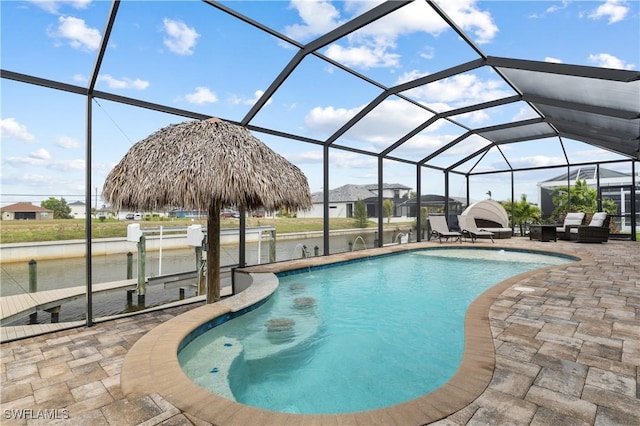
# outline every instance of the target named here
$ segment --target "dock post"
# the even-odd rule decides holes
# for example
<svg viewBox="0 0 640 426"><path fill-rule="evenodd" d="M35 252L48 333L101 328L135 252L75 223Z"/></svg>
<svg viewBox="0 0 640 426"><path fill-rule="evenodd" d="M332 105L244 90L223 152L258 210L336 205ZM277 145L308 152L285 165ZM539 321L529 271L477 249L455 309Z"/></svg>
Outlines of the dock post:
<svg viewBox="0 0 640 426"><path fill-rule="evenodd" d="M28 264L29 266L29 293L33 293L37 292L37 260L31 259ZM30 324L37 324L37 312L33 312L35 313L30 314Z"/></svg>
<svg viewBox="0 0 640 426"><path fill-rule="evenodd" d="M202 246L195 246L196 262L196 269L198 273L198 295L206 294L205 285L205 276L204 272L202 268L203 264L202 259Z"/></svg>
<svg viewBox="0 0 640 426"><path fill-rule="evenodd" d="M44 310L48 312L51 314L51 323L58 323L59 321L59 314L61 306L55 306L55 307Z"/></svg>
<svg viewBox="0 0 640 426"><path fill-rule="evenodd" d="M132 252L128 252L127 255L127 279L132 279L133 275L133 262L132 258L133 256Z"/></svg>
<svg viewBox="0 0 640 426"><path fill-rule="evenodd" d="M146 284L145 280L146 250L146 239L143 233L140 237L138 244L138 281L137 285L138 299L138 305L145 306Z"/></svg>
<svg viewBox="0 0 640 426"><path fill-rule="evenodd" d="M271 236L269 246L269 262L273 264L276 260L276 233L275 229L270 231Z"/></svg>

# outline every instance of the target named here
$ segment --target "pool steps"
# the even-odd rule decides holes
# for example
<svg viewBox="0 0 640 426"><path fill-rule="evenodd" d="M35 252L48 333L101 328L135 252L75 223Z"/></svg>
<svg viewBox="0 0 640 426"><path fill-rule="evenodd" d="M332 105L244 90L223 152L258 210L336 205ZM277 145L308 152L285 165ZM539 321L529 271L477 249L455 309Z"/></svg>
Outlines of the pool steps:
<svg viewBox="0 0 640 426"><path fill-rule="evenodd" d="M246 374L246 362L259 361L296 347L307 341L319 331L321 322L316 313L315 302L303 307L295 306L296 299L306 296L305 292L306 284L298 289L290 290L289 294L283 298L283 305L277 314L282 317L294 319L292 339L283 339L277 343L273 343L266 326L259 331L244 339L244 344L234 338L226 336L218 337L209 344L215 351L211 359L206 360L207 364L183 366L186 370L200 373L197 378L185 371L200 386L213 392L222 397L236 401L232 389L241 385ZM268 278L260 275L252 276L255 285L247 293L255 292L270 293L276 289L272 287L274 275L269 274L263 274L272 276ZM233 302L228 299L222 302L233 304L232 310L240 311L247 308L246 300L237 294ZM230 374L233 370L234 382L230 383ZM276 277L276 287L278 282Z"/></svg>
<svg viewBox="0 0 640 426"><path fill-rule="evenodd" d="M215 356L210 360L210 364L205 366L198 366L203 370L207 369L210 373L201 375L194 381L199 385L205 388L213 390L219 395L225 398L235 401L233 394L230 387L229 376L232 364L243 354L243 347L241 343L235 339L224 336L214 340L211 344L211 348L215 348Z"/></svg>

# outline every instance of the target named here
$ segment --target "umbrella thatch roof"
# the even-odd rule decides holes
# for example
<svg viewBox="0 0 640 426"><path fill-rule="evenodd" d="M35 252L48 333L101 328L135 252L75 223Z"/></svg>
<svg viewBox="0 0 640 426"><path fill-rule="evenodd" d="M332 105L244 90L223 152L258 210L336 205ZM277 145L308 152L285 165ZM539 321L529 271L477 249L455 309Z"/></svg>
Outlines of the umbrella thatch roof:
<svg viewBox="0 0 640 426"><path fill-rule="evenodd" d="M283 207L296 209L311 207L311 197L306 177L297 167L269 148L243 127L214 118L208 120L184 122L161 129L134 145L108 175L103 188L103 197L116 209L128 208L143 209L161 208L169 205L186 209L208 210L212 205L229 206L251 209L260 208L275 210Z"/></svg>

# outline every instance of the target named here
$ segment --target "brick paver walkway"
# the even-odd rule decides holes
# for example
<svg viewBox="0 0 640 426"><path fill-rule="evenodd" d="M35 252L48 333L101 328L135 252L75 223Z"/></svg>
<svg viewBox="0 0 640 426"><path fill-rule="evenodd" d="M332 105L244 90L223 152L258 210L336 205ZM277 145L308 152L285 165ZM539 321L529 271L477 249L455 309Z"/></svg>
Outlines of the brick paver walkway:
<svg viewBox="0 0 640 426"><path fill-rule="evenodd" d="M545 249L587 254L592 260L534 274L505 291L493 304L489 313L496 351L496 364L492 381L482 395L465 408L440 421L439 425L640 425L640 243L612 241L606 244L589 245L566 242L544 243L514 239L499 241L496 245ZM143 314L102 323L90 328L78 328L1 344L1 424L156 425L203 425L207 423L177 409L157 393L131 400L125 398L120 389L120 371L126 353L140 337L159 324L193 307L192 305Z"/></svg>

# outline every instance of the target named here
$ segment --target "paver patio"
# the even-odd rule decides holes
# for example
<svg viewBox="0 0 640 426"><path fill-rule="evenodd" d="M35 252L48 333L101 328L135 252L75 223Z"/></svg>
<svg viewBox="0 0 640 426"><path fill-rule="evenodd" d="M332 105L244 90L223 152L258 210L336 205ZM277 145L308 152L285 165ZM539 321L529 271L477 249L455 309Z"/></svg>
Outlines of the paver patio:
<svg viewBox="0 0 640 426"><path fill-rule="evenodd" d="M539 425L640 425L640 243L616 240L594 245L568 242L544 243L517 238L497 241L491 248L499 246L561 251L585 256L585 260L531 274L509 286L491 305L489 316L495 351L495 367L491 381L481 395L464 408L435 423L441 425L484 425L488 424ZM129 349L145 334L160 324L200 304L170 308L100 323L90 328L80 327L1 344L1 383L2 424L181 425L204 425L209 423L177 408L166 398L156 393L126 398L120 387L121 368ZM366 418L369 424L402 424L400 415L394 418ZM362 424L363 416L335 416L335 424L345 423ZM466 246L489 247L481 242ZM246 424L254 424L254 419L246 419Z"/></svg>

